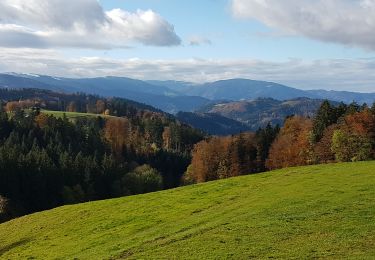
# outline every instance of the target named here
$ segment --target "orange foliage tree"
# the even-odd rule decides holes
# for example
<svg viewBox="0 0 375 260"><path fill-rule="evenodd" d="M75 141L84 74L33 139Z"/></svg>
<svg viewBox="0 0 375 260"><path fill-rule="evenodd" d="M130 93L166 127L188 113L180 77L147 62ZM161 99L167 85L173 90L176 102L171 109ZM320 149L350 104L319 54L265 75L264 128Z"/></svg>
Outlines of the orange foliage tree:
<svg viewBox="0 0 375 260"><path fill-rule="evenodd" d="M347 115L339 126L339 129L334 132L332 143L332 150L335 154L337 161L357 161L373 159L374 158L375 142L375 116L370 109L365 109L362 111Z"/></svg>
<svg viewBox="0 0 375 260"><path fill-rule="evenodd" d="M324 130L323 135L319 142L314 145L314 149L315 161L317 163L327 163L334 162L335 160L335 155L333 151L332 150L332 141L334 133L338 128L338 124L335 124L328 127Z"/></svg>
<svg viewBox="0 0 375 260"><path fill-rule="evenodd" d="M101 114L103 114L106 110L106 105L104 101L99 99L98 101L97 99L96 106L96 113Z"/></svg>
<svg viewBox="0 0 375 260"><path fill-rule="evenodd" d="M30 108L34 106L35 102L31 100L21 100L19 101L13 101L7 102L6 107L5 105L5 110L8 112L12 112L17 110L18 109L23 109Z"/></svg>
<svg viewBox="0 0 375 260"><path fill-rule="evenodd" d="M49 116L47 114L41 113L35 117L35 122L40 128L44 128L44 127L48 126Z"/></svg>
<svg viewBox="0 0 375 260"><path fill-rule="evenodd" d="M257 152L255 140L255 134L251 133L246 133L235 136L227 137L215 137L202 141L195 145L192 155L192 161L185 176L185 180L190 180L187 182L202 182L226 178L253 173L257 168Z"/></svg>
<svg viewBox="0 0 375 260"><path fill-rule="evenodd" d="M109 118L106 122L104 130L104 133L105 137L110 144L113 152L117 155L121 155L123 151L127 144L128 139L130 136L130 123L128 119L126 118Z"/></svg>
<svg viewBox="0 0 375 260"><path fill-rule="evenodd" d="M287 119L284 126L281 130L278 136L275 141L272 145L270 151L268 160L266 162L266 167L269 169L275 169L294 166L302 165L306 165L311 163L311 156L310 135L312 128L312 122L310 119L298 116L294 116Z"/></svg>

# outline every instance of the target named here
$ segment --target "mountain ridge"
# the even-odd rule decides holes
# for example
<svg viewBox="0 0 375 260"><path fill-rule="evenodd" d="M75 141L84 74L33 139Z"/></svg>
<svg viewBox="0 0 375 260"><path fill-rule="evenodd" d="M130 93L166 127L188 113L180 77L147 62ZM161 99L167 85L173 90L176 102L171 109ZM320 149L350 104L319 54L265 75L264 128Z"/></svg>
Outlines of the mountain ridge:
<svg viewBox="0 0 375 260"><path fill-rule="evenodd" d="M372 104L375 100L375 93L365 93L344 91L326 90L303 90L272 82L246 79L229 79L200 84L182 81L175 81L141 80L124 77L116 77L112 76L88 78L75 78L55 77L43 75L8 73L0 73L0 87L17 88L25 88L29 87L46 89L73 93L80 92L105 96L116 96L130 99L150 105L169 113L175 114L180 111L187 112L193 112L208 104L222 100L232 101L253 100L260 98L272 98L278 100L288 100L296 98L304 97L312 99L328 99L334 101L349 103L354 101L358 103L365 103Z"/></svg>

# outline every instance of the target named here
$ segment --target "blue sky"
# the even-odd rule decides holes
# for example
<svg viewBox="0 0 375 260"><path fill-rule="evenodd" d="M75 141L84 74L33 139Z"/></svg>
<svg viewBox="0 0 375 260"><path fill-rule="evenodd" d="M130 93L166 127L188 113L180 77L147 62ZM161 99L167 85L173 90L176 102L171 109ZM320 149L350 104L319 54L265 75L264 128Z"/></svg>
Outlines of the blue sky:
<svg viewBox="0 0 375 260"><path fill-rule="evenodd" d="M113 56L148 58L169 58L173 59L184 58L246 58L276 61L283 61L293 58L300 58L308 60L334 58L354 58L367 57L372 55L369 51L333 43L326 43L301 37L282 36L278 37L272 35L273 30L256 20L239 19L232 16L230 2L226 0L193 0L187 1L165 0L102 0L101 3L106 10L120 8L134 12L139 9L146 10L150 9L160 14L168 21L174 25L176 32L183 40L183 45L172 48L161 48L145 47L141 45L136 48L119 52L118 50L105 54ZM193 36L205 37L210 40L212 44L203 44L199 46L189 46L188 39Z"/></svg>
<svg viewBox="0 0 375 260"><path fill-rule="evenodd" d="M273 81L304 89L330 89L375 92L375 0L192 0L188 1L168 0L99 0L1 0L0 5L0 72L19 72L74 77L121 76L143 79L176 80L203 82L232 78L246 78Z"/></svg>

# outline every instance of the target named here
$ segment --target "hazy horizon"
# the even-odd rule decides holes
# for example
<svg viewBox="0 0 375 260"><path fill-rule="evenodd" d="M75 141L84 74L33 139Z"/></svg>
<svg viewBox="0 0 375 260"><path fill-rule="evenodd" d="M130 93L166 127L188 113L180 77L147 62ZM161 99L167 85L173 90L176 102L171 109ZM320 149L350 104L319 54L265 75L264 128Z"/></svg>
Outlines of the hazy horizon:
<svg viewBox="0 0 375 260"><path fill-rule="evenodd" d="M63 77L89 77L118 76L146 80L173 80L199 83L234 78L242 78L274 82L301 89L319 89L361 92L375 92L374 64L375 37L373 33L375 26L375 0L348 1L270 0L213 0L183 2L168 0L152 0L102 1L92 0L70 1L56 0L52 1L42 0L23 1L19 0L5 0L0 3L0 72L30 73Z"/></svg>

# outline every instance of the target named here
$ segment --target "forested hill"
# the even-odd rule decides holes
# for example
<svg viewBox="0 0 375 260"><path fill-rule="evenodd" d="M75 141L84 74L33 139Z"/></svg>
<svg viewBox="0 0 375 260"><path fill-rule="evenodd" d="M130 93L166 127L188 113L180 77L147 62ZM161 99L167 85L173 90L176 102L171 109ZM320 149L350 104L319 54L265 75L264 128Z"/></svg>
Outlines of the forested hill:
<svg viewBox="0 0 375 260"><path fill-rule="evenodd" d="M202 133L177 121L171 116L148 106L120 98L103 98L96 96L81 94L61 94L43 90L26 89L24 90L0 90L0 157L0 205L6 204L9 209L5 213L0 209L0 222L13 217L55 207L60 205L148 192L178 186L181 178L190 162L191 151L195 143L203 139ZM54 111L68 111L64 116Z"/></svg>
<svg viewBox="0 0 375 260"><path fill-rule="evenodd" d="M148 105L131 100L122 98L104 98L97 95L91 95L78 92L74 94L69 94L62 92L56 92L48 90L33 88L14 89L0 88L0 101L6 102L13 101L31 101L38 105L41 108L59 111L64 111L90 113L103 113L103 102L107 102L106 108L111 109L112 107L112 114L115 115L124 116L122 111L119 107L115 107L117 103L132 110L145 110L162 113L162 111L149 105Z"/></svg>
<svg viewBox="0 0 375 260"><path fill-rule="evenodd" d="M212 135L222 135L222 136L241 133L242 132L250 131L252 129L245 124L233 119L228 118L215 113L200 113L184 112L180 112L175 115L179 120L188 124L195 128L200 129Z"/></svg>
<svg viewBox="0 0 375 260"><path fill-rule="evenodd" d="M221 102L214 104L207 105L198 111L201 113L217 114L227 118L235 120L244 124L250 129L254 131L261 127L265 127L269 122L273 125L282 125L286 117L293 115L297 115L307 117L313 117L324 100L319 99L299 98L281 101L270 98L259 98L254 100L248 100L232 102ZM331 104L338 105L337 102L330 101Z"/></svg>

